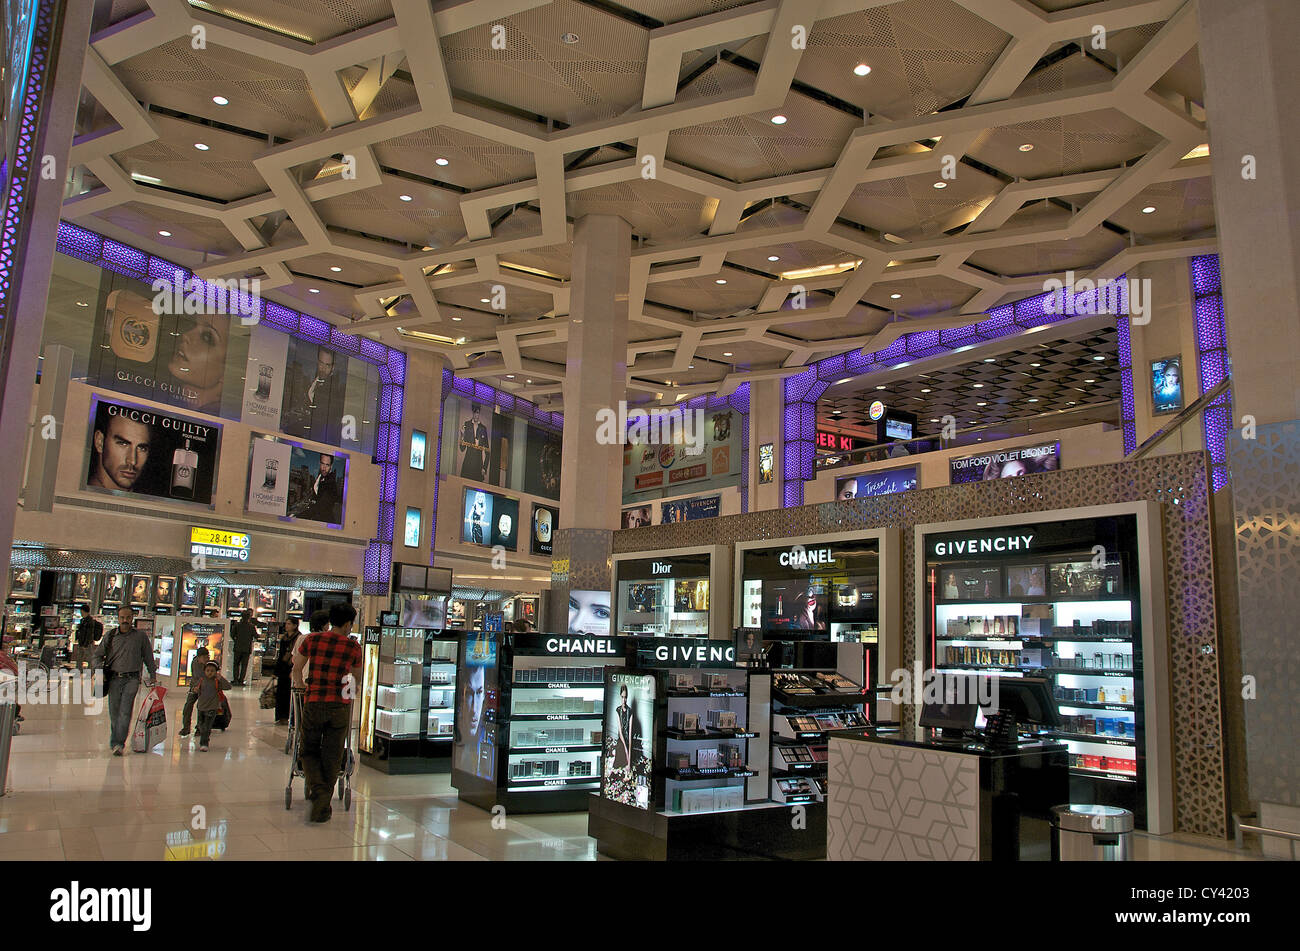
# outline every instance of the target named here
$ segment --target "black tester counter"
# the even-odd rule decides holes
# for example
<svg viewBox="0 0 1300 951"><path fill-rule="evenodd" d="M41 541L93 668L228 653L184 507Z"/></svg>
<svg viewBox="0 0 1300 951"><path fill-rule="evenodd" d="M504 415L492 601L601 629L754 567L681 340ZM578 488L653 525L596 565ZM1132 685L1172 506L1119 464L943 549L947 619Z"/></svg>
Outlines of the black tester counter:
<svg viewBox="0 0 1300 951"><path fill-rule="evenodd" d="M1069 751L1065 743L1024 740L1002 747L946 737L926 727L831 734L828 772L832 780L827 801L827 859L833 860L989 861L1050 860L1051 807L1069 802Z"/></svg>

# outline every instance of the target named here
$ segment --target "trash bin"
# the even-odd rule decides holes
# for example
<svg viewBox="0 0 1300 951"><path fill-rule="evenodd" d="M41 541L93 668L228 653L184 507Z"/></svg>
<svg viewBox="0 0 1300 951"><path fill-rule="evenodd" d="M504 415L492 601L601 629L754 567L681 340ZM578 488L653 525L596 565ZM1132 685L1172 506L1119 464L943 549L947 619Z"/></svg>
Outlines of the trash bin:
<svg viewBox="0 0 1300 951"><path fill-rule="evenodd" d="M1132 859L1132 835L1134 827L1134 817L1131 811L1116 807L1088 804L1069 804L1052 807L1052 840L1051 857L1053 861L1128 861Z"/></svg>
<svg viewBox="0 0 1300 951"><path fill-rule="evenodd" d="M0 703L0 797L4 796L7 785L7 776L12 738L17 708L14 703Z"/></svg>

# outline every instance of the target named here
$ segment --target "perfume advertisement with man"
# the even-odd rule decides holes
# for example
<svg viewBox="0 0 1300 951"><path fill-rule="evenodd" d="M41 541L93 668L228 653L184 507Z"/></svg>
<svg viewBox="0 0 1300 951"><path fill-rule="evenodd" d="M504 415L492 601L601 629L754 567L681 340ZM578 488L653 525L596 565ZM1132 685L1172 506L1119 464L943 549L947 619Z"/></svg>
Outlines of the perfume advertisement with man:
<svg viewBox="0 0 1300 951"><path fill-rule="evenodd" d="M222 428L218 425L96 396L92 399L89 456L84 488L119 495L135 494L173 501L212 505Z"/></svg>

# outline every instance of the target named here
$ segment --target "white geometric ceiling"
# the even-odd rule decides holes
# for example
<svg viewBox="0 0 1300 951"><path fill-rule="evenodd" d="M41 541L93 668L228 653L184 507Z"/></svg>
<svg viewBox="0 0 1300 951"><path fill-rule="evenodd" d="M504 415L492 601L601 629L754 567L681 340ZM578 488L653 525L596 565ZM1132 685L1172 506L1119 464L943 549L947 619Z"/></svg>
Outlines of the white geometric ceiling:
<svg viewBox="0 0 1300 951"><path fill-rule="evenodd" d="M1206 142L1193 0L761 0L552 0L330 0L119 0L107 4L84 69L85 96L71 161L79 168L63 216L196 268L202 277L260 276L269 297L396 346L440 352L457 372L532 397L562 395L573 219L592 212L622 215L633 227L627 396L634 401L730 391L743 380L786 375L825 355L886 345L901 332L966 322L962 317L1042 291L1043 281L1072 268L1083 276L1114 277L1140 262L1215 250L1208 157L1184 157ZM806 308L792 307L793 286L806 288ZM494 310L492 285L505 286L505 307Z"/></svg>

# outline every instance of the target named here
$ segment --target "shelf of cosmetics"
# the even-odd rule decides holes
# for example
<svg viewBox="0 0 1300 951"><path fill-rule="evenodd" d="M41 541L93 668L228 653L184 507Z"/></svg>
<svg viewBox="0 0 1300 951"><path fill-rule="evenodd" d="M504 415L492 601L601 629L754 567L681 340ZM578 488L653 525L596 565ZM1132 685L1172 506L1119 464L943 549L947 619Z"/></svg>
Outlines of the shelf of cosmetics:
<svg viewBox="0 0 1300 951"><path fill-rule="evenodd" d="M778 671L773 673L772 688L778 699L790 705L805 706L835 705L841 703L861 703L863 699L861 686L836 672L784 672Z"/></svg>
<svg viewBox="0 0 1300 951"><path fill-rule="evenodd" d="M379 666L378 683L383 686L394 686L417 685L427 683L431 686L454 685L455 671L454 661L435 659L426 665L418 659L412 660L381 661Z"/></svg>
<svg viewBox="0 0 1300 951"><path fill-rule="evenodd" d="M1019 640L1037 638L1056 641L1116 639L1129 642L1133 635L1133 622L1129 620L1096 619L1089 624L1082 623L1077 619L1070 625L1043 625L1045 619L1022 617L1013 614L992 616L978 615L957 616L946 619L942 639Z"/></svg>
<svg viewBox="0 0 1300 951"><path fill-rule="evenodd" d="M944 663L950 666L995 666L1054 674L1090 674L1096 676L1112 676L1131 677L1133 673L1132 655L1124 652L1095 652L1064 656L1048 648L985 648L966 645L956 646L949 645L944 648Z"/></svg>
<svg viewBox="0 0 1300 951"><path fill-rule="evenodd" d="M575 687L603 687L604 667L545 666L534 668L516 668L514 672L514 684L518 687L564 689Z"/></svg>

